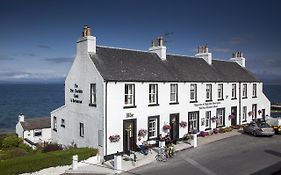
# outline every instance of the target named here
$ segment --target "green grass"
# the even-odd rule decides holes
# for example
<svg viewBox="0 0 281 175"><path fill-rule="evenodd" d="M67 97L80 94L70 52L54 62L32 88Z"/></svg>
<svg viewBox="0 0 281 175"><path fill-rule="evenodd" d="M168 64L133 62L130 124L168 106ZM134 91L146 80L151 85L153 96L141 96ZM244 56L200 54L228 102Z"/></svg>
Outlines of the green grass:
<svg viewBox="0 0 281 175"><path fill-rule="evenodd" d="M56 151L44 153L40 152L34 154L21 157L9 158L11 159L4 160L0 160L0 170L1 174L9 175L10 174L31 173L45 168L58 166L69 165L72 163L72 156L77 154L80 162L80 160L84 160L88 158L97 154L97 149L89 148L74 148L72 149L60 151Z"/></svg>

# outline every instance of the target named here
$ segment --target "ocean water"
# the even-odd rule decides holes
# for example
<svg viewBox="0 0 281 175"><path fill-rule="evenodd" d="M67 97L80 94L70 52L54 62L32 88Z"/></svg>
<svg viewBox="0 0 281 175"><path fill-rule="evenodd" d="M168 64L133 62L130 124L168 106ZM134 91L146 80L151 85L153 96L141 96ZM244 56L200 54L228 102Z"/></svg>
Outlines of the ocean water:
<svg viewBox="0 0 281 175"><path fill-rule="evenodd" d="M0 84L0 131L15 131L15 126L18 119L18 114L23 113L26 118L43 117L50 116L50 112L55 109L63 105L64 103L64 84Z"/></svg>
<svg viewBox="0 0 281 175"><path fill-rule="evenodd" d="M0 131L15 131L15 127L19 114L22 113L27 117L25 118L43 117L50 116L50 112L64 104L64 84L0 84ZM264 91L268 98L273 102L281 102L281 85L264 85Z"/></svg>

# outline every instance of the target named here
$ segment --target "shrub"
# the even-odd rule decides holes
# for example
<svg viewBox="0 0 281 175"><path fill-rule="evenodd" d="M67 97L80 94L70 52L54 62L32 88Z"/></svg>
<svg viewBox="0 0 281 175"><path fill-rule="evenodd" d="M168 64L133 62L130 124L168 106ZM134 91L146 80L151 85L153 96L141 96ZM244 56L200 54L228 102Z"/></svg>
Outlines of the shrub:
<svg viewBox="0 0 281 175"><path fill-rule="evenodd" d="M52 143L48 144L44 147L42 151L45 152L55 151L59 150L63 150L62 146L56 143Z"/></svg>
<svg viewBox="0 0 281 175"><path fill-rule="evenodd" d="M21 148L14 148L8 151L8 157L12 158L13 157L17 157L24 156L28 154L27 151Z"/></svg>
<svg viewBox="0 0 281 175"><path fill-rule="evenodd" d="M1 174L14 174L29 173L37 171L42 169L45 168L58 166L69 165L72 163L72 156L77 154L79 159L79 161L84 160L88 158L97 154L97 149L89 148L79 148L75 149L71 149L62 151L55 151L46 153L38 152L32 155L29 155L21 157L17 157L1 161L0 166Z"/></svg>
<svg viewBox="0 0 281 175"><path fill-rule="evenodd" d="M227 132L231 132L233 130L232 127L226 127L225 130Z"/></svg>
<svg viewBox="0 0 281 175"><path fill-rule="evenodd" d="M32 148L26 144L22 143L21 142L18 146L18 148L24 149L26 152L31 152L32 150Z"/></svg>
<svg viewBox="0 0 281 175"><path fill-rule="evenodd" d="M10 135L12 136L9 136L5 138L4 139L2 145L2 146L4 149L8 149L18 147L19 143L23 142L21 141L23 140L19 138L15 135Z"/></svg>
<svg viewBox="0 0 281 175"><path fill-rule="evenodd" d="M2 147L3 140L7 137L7 134L0 134L0 150Z"/></svg>
<svg viewBox="0 0 281 175"><path fill-rule="evenodd" d="M220 128L219 131L219 133L225 133L226 132L225 128Z"/></svg>
<svg viewBox="0 0 281 175"><path fill-rule="evenodd" d="M213 131L214 134L217 134L218 133L218 129L216 128L214 128Z"/></svg>
<svg viewBox="0 0 281 175"><path fill-rule="evenodd" d="M199 133L199 136L204 137L209 135L208 132L202 131Z"/></svg>

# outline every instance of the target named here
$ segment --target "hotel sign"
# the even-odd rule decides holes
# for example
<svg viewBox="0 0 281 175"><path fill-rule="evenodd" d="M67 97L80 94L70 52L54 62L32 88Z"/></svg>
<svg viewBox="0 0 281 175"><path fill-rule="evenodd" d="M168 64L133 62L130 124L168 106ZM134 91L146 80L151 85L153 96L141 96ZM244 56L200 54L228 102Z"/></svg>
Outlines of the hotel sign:
<svg viewBox="0 0 281 175"><path fill-rule="evenodd" d="M70 98L70 101L73 103L77 103L81 104L82 103L82 99L81 101L80 96L83 92L84 91L78 88L80 87L76 84L74 84L74 88L72 88L70 89L70 93L73 94L73 98Z"/></svg>
<svg viewBox="0 0 281 175"><path fill-rule="evenodd" d="M206 109L213 108L217 108L220 103L221 105L221 102L204 102L206 103L202 103L194 104L195 107L199 107L199 109Z"/></svg>

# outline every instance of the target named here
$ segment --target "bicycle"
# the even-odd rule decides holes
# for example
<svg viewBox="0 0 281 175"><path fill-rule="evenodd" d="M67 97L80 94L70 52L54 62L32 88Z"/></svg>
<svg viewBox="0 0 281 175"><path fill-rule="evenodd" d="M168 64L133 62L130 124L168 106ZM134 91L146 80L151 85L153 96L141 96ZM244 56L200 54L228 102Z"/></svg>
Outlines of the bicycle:
<svg viewBox="0 0 281 175"><path fill-rule="evenodd" d="M158 153L155 157L155 158L157 161L161 161L166 162L168 158L167 157L166 152L166 148L164 147L160 147L158 151Z"/></svg>

